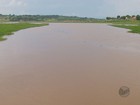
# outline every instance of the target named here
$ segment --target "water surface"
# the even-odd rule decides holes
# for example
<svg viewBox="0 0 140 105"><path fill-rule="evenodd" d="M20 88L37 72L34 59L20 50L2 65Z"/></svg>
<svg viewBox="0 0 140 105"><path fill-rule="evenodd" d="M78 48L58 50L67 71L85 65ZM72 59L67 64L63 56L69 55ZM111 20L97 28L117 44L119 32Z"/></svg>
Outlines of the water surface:
<svg viewBox="0 0 140 105"><path fill-rule="evenodd" d="M127 33L127 30L109 26L105 24L79 24L59 23L55 24L55 23L45 27L31 28L16 32L14 35L8 37L8 40L0 42L0 105L139 105L140 103L139 97L140 97L140 40L140 36L136 34ZM125 86L129 87L130 91L130 95L124 98L119 95L119 89L121 86Z"/></svg>

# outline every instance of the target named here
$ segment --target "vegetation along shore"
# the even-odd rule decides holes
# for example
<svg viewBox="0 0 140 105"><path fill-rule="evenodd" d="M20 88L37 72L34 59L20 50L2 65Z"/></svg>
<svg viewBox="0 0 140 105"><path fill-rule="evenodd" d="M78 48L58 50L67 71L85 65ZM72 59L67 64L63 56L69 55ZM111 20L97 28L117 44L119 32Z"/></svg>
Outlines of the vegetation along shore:
<svg viewBox="0 0 140 105"><path fill-rule="evenodd" d="M106 19L100 19L84 17L70 16L52 15L10 15L4 15L0 14L0 41L7 39L3 37L6 35L10 35L14 32L23 29L33 27L35 27L47 25L49 25L45 23L52 23L50 22L57 23L108 23L112 25L113 26L123 28L130 29L129 33L130 32L135 33L139 33L140 35L140 15L136 15L128 16L130 15L123 16L111 17L106 17ZM41 24L36 24L39 23Z"/></svg>
<svg viewBox="0 0 140 105"><path fill-rule="evenodd" d="M106 19L108 22L109 20L111 24L112 22L112 26L123 28L130 29L130 31L128 31L132 33L136 33L140 34L140 15L131 15L133 16L128 15L124 16L119 16L119 15L116 17L106 17Z"/></svg>
<svg viewBox="0 0 140 105"><path fill-rule="evenodd" d="M29 23L1 23L0 26L0 41L5 40L7 39L3 37L6 35L10 35L14 32L19 30L33 27L36 27L48 25L49 24L43 24Z"/></svg>
<svg viewBox="0 0 140 105"><path fill-rule="evenodd" d="M140 34L140 25L135 24L137 25L127 24L113 24L112 26L123 28L130 29L129 33L130 32L132 33L136 33Z"/></svg>

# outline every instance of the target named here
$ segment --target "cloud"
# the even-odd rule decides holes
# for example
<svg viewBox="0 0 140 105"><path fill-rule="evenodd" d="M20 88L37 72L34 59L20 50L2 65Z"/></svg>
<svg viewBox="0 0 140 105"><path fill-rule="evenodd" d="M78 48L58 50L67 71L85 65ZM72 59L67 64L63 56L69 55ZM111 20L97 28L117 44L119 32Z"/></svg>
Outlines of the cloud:
<svg viewBox="0 0 140 105"><path fill-rule="evenodd" d="M128 14L140 14L140 10L139 12L140 8L140 5L139 7L140 1L140 0L103 0L107 3L106 4L113 6L111 7L114 7L109 9L113 9L115 14L125 15ZM109 13L112 14L114 13Z"/></svg>
<svg viewBox="0 0 140 105"><path fill-rule="evenodd" d="M0 13L5 14L21 14L25 12L27 4L24 0L0 0Z"/></svg>
<svg viewBox="0 0 140 105"><path fill-rule="evenodd" d="M82 16L87 17L85 16L92 17L102 17L111 16L133 14L131 15L140 14L140 8L139 3L140 5L140 0L81 0L83 1L79 0L0 0L0 13L3 14L49 14L68 15L75 15Z"/></svg>
<svg viewBox="0 0 140 105"><path fill-rule="evenodd" d="M7 6L26 6L27 5L24 1L18 0L11 0L8 4Z"/></svg>

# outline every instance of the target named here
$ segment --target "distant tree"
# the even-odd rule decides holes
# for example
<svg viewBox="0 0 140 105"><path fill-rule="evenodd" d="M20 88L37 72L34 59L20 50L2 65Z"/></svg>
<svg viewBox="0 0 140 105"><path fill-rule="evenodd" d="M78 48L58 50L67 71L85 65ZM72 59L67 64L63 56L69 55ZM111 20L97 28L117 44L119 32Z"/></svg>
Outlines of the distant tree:
<svg viewBox="0 0 140 105"><path fill-rule="evenodd" d="M130 19L132 17L130 15L126 15L127 19Z"/></svg>
<svg viewBox="0 0 140 105"><path fill-rule="evenodd" d="M120 19L122 17L119 15L118 14L117 19Z"/></svg>
<svg viewBox="0 0 140 105"><path fill-rule="evenodd" d="M106 17L107 20L111 20L113 18L111 17Z"/></svg>
<svg viewBox="0 0 140 105"><path fill-rule="evenodd" d="M136 18L136 20L140 20L140 15L137 15Z"/></svg>
<svg viewBox="0 0 140 105"><path fill-rule="evenodd" d="M107 20L111 20L116 19L115 17L106 17Z"/></svg>
<svg viewBox="0 0 140 105"><path fill-rule="evenodd" d="M120 16L122 17L120 18L125 20L126 18L126 16Z"/></svg>

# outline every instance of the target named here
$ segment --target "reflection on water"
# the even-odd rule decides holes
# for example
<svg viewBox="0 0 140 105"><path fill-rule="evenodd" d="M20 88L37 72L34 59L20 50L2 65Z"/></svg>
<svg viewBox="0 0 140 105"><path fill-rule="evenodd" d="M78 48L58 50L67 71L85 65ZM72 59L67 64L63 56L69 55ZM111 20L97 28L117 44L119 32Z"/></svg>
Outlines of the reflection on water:
<svg viewBox="0 0 140 105"><path fill-rule="evenodd" d="M8 40L0 42L0 105L139 105L140 103L139 99L140 95L140 64L139 66L140 58L140 35L127 33L127 30L113 27L103 24L51 24L48 26L28 29L16 32L14 36L9 36ZM119 94L119 90L121 86L128 86L131 92L128 97L123 98Z"/></svg>

